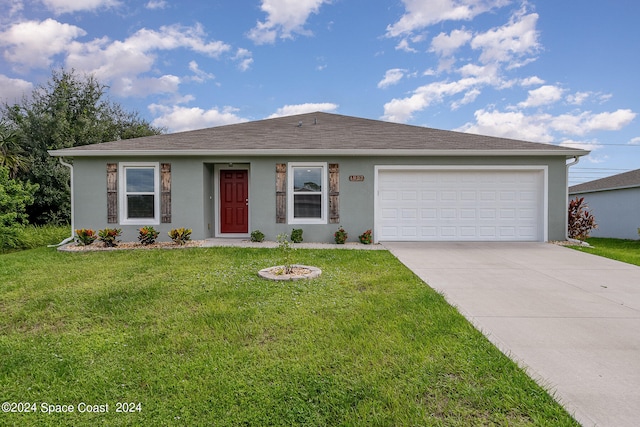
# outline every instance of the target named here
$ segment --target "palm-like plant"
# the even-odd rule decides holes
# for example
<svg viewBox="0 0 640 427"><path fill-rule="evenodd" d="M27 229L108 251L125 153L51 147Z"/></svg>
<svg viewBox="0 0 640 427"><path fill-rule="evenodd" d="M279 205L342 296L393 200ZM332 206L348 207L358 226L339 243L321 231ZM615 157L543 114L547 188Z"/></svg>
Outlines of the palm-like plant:
<svg viewBox="0 0 640 427"><path fill-rule="evenodd" d="M17 175L18 171L26 169L27 161L20 143L20 138L19 134L4 123L0 123L0 166L8 167L10 179L14 179Z"/></svg>

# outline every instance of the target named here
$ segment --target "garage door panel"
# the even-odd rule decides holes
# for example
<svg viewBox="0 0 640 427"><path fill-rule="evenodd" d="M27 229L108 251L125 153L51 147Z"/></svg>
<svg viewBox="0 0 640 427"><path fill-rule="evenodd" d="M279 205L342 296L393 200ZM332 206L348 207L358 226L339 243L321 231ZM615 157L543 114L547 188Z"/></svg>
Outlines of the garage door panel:
<svg viewBox="0 0 640 427"><path fill-rule="evenodd" d="M543 172L530 170L479 170L475 171L453 170L392 170L379 172L379 187L378 212L380 240L519 240L534 241L543 239Z"/></svg>

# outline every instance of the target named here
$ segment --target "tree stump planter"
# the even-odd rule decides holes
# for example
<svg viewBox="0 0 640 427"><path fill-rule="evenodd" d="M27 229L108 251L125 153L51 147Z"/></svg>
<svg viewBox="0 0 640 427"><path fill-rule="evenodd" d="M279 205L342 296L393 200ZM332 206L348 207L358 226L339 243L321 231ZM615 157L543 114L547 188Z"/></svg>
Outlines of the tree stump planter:
<svg viewBox="0 0 640 427"><path fill-rule="evenodd" d="M316 267L300 265L292 265L292 272L288 274L284 274L284 266L276 266L263 269L258 272L259 276L268 280L281 281L311 279L320 276L321 270Z"/></svg>

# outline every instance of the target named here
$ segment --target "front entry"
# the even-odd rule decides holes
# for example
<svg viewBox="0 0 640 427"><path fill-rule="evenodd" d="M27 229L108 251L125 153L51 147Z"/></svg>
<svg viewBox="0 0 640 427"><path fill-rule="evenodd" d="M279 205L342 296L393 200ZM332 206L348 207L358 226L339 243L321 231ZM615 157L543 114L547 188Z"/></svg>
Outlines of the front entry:
<svg viewBox="0 0 640 427"><path fill-rule="evenodd" d="M238 233L236 234L248 233L248 170L220 170L220 233Z"/></svg>

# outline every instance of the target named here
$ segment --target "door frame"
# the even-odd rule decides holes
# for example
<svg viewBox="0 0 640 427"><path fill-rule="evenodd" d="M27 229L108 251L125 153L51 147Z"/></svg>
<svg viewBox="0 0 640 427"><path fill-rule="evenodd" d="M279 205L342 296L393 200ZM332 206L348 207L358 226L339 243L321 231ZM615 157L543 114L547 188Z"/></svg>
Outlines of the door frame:
<svg viewBox="0 0 640 427"><path fill-rule="evenodd" d="M251 184L251 176L249 164L223 163L223 164L214 164L213 184L214 214L215 232L214 237L223 238L246 238L250 236L251 224L251 208L250 210L251 198L250 190ZM247 195L249 200L248 211L248 220L247 233L221 233L220 214L220 209L221 205L220 196L220 174L222 170L243 170L247 171Z"/></svg>
<svg viewBox="0 0 640 427"><path fill-rule="evenodd" d="M380 178L379 175L385 171L529 171L542 173L542 204L539 221L542 228L540 237L544 243L548 241L549 219L549 178L548 165L444 165L408 165L374 165L374 243L379 243L380 225L382 222L380 208L379 182Z"/></svg>

